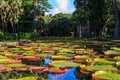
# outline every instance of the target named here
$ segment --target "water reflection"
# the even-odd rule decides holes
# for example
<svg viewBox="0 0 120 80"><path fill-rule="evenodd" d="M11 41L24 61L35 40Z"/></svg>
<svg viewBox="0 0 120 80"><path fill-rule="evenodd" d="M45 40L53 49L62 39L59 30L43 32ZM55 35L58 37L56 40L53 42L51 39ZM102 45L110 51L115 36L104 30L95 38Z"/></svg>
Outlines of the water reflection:
<svg viewBox="0 0 120 80"><path fill-rule="evenodd" d="M68 68L65 74L59 74L61 75L55 74L50 74L52 73L48 74L48 78L51 80L77 80L77 79L74 73L76 69L77 68L70 68L69 70ZM48 67L48 64L52 62L53 61L49 58L45 58L44 66Z"/></svg>
<svg viewBox="0 0 120 80"><path fill-rule="evenodd" d="M49 58L45 58L44 61L44 65L42 66L47 67L49 66L47 65L53 61Z"/></svg>
<svg viewBox="0 0 120 80"><path fill-rule="evenodd" d="M71 68L70 70L69 68L65 74L55 75L57 74L48 74L48 78L51 80L77 80L75 75L74 72L76 68Z"/></svg>

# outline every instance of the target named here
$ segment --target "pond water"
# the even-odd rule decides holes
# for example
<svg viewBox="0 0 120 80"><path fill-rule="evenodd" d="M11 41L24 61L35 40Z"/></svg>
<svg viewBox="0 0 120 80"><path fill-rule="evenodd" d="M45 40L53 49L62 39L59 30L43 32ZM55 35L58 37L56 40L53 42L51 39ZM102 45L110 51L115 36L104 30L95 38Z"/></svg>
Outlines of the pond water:
<svg viewBox="0 0 120 80"><path fill-rule="evenodd" d="M51 80L77 80L77 79L74 73L76 69L77 68L70 68L69 70L68 68L65 74L50 74L52 73L48 74L48 78ZM44 66L48 67L48 64L52 62L53 61L49 58L45 58Z"/></svg>
<svg viewBox="0 0 120 80"><path fill-rule="evenodd" d="M77 80L75 74L74 75L75 68L70 68L72 69L68 69L65 74L58 75L54 74L48 74L48 78L51 80Z"/></svg>

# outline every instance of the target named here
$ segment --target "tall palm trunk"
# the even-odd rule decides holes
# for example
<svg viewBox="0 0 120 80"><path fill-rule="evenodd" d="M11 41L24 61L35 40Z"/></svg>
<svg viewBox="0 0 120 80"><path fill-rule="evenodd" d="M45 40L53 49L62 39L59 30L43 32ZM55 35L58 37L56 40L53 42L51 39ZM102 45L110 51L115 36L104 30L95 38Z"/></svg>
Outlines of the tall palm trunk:
<svg viewBox="0 0 120 80"><path fill-rule="evenodd" d="M38 0L33 0L34 6L34 11L33 24L33 30L36 34L36 22L37 10L37 4Z"/></svg>
<svg viewBox="0 0 120 80"><path fill-rule="evenodd" d="M114 0L114 15L115 23L114 36L112 37L116 38L120 37L119 36L118 32L119 34L118 30L119 31L118 29L119 25L118 16L118 1L116 0Z"/></svg>
<svg viewBox="0 0 120 80"><path fill-rule="evenodd" d="M78 33L78 37L82 37L82 28L80 22L79 25L77 27Z"/></svg>

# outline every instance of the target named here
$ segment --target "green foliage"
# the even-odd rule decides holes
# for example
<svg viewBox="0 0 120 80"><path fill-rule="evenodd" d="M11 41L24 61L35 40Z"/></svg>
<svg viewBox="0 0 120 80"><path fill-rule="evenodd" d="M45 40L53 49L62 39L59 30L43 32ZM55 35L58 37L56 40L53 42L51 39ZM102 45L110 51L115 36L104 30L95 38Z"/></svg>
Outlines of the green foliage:
<svg viewBox="0 0 120 80"><path fill-rule="evenodd" d="M85 29L89 28L88 36L91 36L92 35L97 37L106 36L104 37L108 36L112 36L114 32L114 22L115 24L114 17L114 3L115 1L118 3L118 7L120 4L120 2L118 2L116 0L75 0L74 2L76 9L73 13L74 19L78 25L80 25L85 28L87 28ZM86 35L86 32L85 33Z"/></svg>
<svg viewBox="0 0 120 80"><path fill-rule="evenodd" d="M0 31L0 40L3 40L5 35L3 31L1 29Z"/></svg>
<svg viewBox="0 0 120 80"><path fill-rule="evenodd" d="M46 29L47 31L46 32L48 36L68 36L72 35L71 32L74 32L74 26L72 22L72 15L71 14L67 14L59 13L53 16L51 15L46 16L44 19L47 25L45 26L47 26Z"/></svg>

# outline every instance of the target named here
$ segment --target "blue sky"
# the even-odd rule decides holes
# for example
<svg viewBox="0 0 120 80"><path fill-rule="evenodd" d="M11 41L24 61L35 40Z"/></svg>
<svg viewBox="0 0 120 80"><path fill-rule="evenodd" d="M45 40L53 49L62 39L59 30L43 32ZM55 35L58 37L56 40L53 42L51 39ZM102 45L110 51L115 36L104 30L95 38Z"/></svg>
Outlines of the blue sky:
<svg viewBox="0 0 120 80"><path fill-rule="evenodd" d="M58 13L62 13L60 12L65 13L71 13L75 10L73 2L75 1L73 0L48 0L51 5L52 5L52 9L47 13L45 14L53 14L53 15Z"/></svg>

